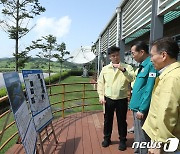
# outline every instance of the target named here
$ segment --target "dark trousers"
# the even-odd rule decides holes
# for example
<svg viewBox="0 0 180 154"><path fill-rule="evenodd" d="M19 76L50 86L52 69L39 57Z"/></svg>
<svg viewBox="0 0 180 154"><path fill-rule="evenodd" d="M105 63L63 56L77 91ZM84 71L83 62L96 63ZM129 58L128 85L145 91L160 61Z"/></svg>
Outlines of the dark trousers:
<svg viewBox="0 0 180 154"><path fill-rule="evenodd" d="M113 122L114 115L114 111L116 111L116 115L117 119L118 129L119 137L120 141L126 141L127 131L127 125L126 118L128 106L128 102L127 98L117 100L113 100L109 98L105 97L106 102L105 105L104 123L104 140L110 140L112 132Z"/></svg>

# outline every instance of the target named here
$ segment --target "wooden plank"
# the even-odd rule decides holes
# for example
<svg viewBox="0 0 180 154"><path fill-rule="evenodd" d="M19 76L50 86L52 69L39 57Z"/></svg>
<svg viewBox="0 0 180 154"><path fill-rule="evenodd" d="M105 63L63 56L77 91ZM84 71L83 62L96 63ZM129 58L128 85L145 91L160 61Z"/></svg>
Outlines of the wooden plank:
<svg viewBox="0 0 180 154"><path fill-rule="evenodd" d="M92 148L93 154L101 154L102 153L99 142L97 135L96 128L98 125L99 127L98 122L99 121L95 121L95 123L93 117L94 113L93 115L89 115L88 117L88 121L90 134Z"/></svg>
<svg viewBox="0 0 180 154"><path fill-rule="evenodd" d="M94 119L94 121L99 121L99 122L101 125L102 126L98 128L97 126L96 128L97 136L98 138L100 147L102 151L102 154L111 154L110 148L109 147L103 148L105 147L102 147L101 143L102 145L103 138L104 134L103 136L104 121L104 117L103 112L100 112L96 114L97 115L93 117L95 118L96 117L99 119Z"/></svg>
<svg viewBox="0 0 180 154"><path fill-rule="evenodd" d="M43 146L45 154L53 154L56 150L57 145L56 145L54 141L51 142L42 144L44 145ZM41 150L40 153L42 153Z"/></svg>
<svg viewBox="0 0 180 154"><path fill-rule="evenodd" d="M10 148L6 153L7 154L25 154L24 148L23 148L22 144L16 144Z"/></svg>
<svg viewBox="0 0 180 154"><path fill-rule="evenodd" d="M65 154L65 150L67 138L69 126L70 122L69 123L70 118L69 117L65 117L64 120L60 134L58 137L58 141L59 141L58 147L56 149L55 153L56 153L59 154L57 153Z"/></svg>
<svg viewBox="0 0 180 154"><path fill-rule="evenodd" d="M59 142L56 146L53 136L51 136L50 141L45 142L44 145L45 153L59 154L72 154L70 153L79 154L115 154L131 154L133 153L133 149L131 148L133 141L133 134L128 134L127 137L128 138L127 145L128 146L127 150L123 152L118 150L119 139L117 127L116 116L114 118L114 122L112 136L112 145L106 148L101 147L101 143L103 140L103 126L104 120L103 113L101 112L96 112L98 111L94 112L79 113L68 116L64 118L60 118L54 122L53 121L56 136L57 136ZM16 144L5 153L10 154L20 154L25 153L23 148L22 145ZM133 122L132 115L131 111L128 111L127 118L128 124L128 128L132 127Z"/></svg>
<svg viewBox="0 0 180 154"><path fill-rule="evenodd" d="M109 147L112 154L116 153L117 154L122 153L122 152L118 150L119 142L119 137L117 124L116 113L114 113L113 127L111 139L112 143Z"/></svg>
<svg viewBox="0 0 180 154"><path fill-rule="evenodd" d="M72 153L73 154L74 152L74 146L75 142L74 144L75 132L75 126L76 114L74 114L70 116L70 122L69 120L70 124L69 122L70 125L69 126L67 138L66 143L65 150L65 154L71 154Z"/></svg>
<svg viewBox="0 0 180 154"><path fill-rule="evenodd" d="M118 148L119 141L118 136L119 138L117 126L116 115L114 115L113 129L112 136L112 143L109 147L110 150L112 154L115 152L118 153L127 154L131 154L133 153L133 149L131 148L133 141L134 137L133 136L135 135L131 134L128 134L127 137L127 150L123 151L119 151ZM131 111L128 111L127 116L127 122L130 127L132 126L133 122L132 115ZM102 113L98 114L97 115L99 119L99 122L103 125L101 126L103 127L104 120L103 115ZM103 128L102 129L103 132Z"/></svg>
<svg viewBox="0 0 180 154"><path fill-rule="evenodd" d="M83 134L82 138L83 142L84 154L92 154L93 152L92 153L92 148L90 136L89 128L87 118L87 113L83 113L82 116L83 116L82 119L82 128L83 132L82 136Z"/></svg>
<svg viewBox="0 0 180 154"><path fill-rule="evenodd" d="M134 152L133 148L132 150L132 145L134 141L134 134L132 134L128 133L127 138L128 138L127 142L128 152L129 154ZM128 110L127 117L128 129L132 127L134 124L133 120L133 116L132 111Z"/></svg>
<svg viewBox="0 0 180 154"><path fill-rule="evenodd" d="M75 137L75 146L74 153L77 154L83 154L84 153L83 149L82 134L83 130L82 129L82 115L81 114L83 113L78 113L76 118L77 118L76 122L75 126L76 124Z"/></svg>
<svg viewBox="0 0 180 154"><path fill-rule="evenodd" d="M59 142L59 139L63 129L63 125L68 121L68 118L65 118L65 119L61 117L62 118L57 119L53 121L53 125L56 137L58 142ZM50 137L51 141L52 142L54 142L50 144L52 144L52 147L55 143L56 146L57 147L60 145L62 145L62 143L59 143L56 145L55 142L53 135L52 133ZM52 130L50 129L49 129L50 131Z"/></svg>

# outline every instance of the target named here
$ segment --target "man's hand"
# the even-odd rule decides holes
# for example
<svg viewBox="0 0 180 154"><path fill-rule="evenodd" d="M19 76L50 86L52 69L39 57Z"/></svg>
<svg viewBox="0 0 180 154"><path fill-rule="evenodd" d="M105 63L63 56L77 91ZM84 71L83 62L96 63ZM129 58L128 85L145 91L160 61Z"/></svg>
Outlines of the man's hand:
<svg viewBox="0 0 180 154"><path fill-rule="evenodd" d="M117 68L122 71L124 71L124 67L123 67L119 64L113 64L113 67Z"/></svg>
<svg viewBox="0 0 180 154"><path fill-rule="evenodd" d="M105 99L101 99L99 100L100 104L105 104L106 103Z"/></svg>
<svg viewBox="0 0 180 154"><path fill-rule="evenodd" d="M139 119L143 119L144 118L144 114L138 111L136 114L136 118Z"/></svg>

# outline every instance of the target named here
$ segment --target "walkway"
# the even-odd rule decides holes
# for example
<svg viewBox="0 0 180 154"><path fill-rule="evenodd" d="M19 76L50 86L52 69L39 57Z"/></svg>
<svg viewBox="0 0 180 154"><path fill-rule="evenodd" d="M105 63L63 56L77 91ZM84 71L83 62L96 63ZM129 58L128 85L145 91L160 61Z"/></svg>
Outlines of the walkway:
<svg viewBox="0 0 180 154"><path fill-rule="evenodd" d="M131 146L133 142L133 134L128 134L128 138L127 145L128 147L126 151L122 152L118 150L118 134L117 130L116 117L114 119L114 123L112 137L112 143L109 147L105 148L101 147L101 143L103 138L103 113L99 111L95 111L93 112L77 113L57 120L53 123L56 135L59 143L56 145L53 139L54 138L52 138L44 144L45 153L48 154L132 154L133 150ZM7 153L8 154L23 154L24 152L23 146L19 144L15 144ZM132 115L130 111L128 111L128 128L132 126Z"/></svg>

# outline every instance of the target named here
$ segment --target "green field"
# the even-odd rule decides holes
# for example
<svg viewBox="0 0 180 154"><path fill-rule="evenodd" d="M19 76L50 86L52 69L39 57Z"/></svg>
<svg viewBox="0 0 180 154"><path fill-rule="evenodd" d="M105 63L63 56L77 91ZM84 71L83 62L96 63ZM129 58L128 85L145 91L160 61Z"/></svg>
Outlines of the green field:
<svg viewBox="0 0 180 154"><path fill-rule="evenodd" d="M74 93L70 93L65 96L65 100L73 99L76 98L80 98L79 100L73 101L69 101L65 103L65 108L77 105L80 105L82 102L82 92L78 92ZM89 83L90 79L91 78L83 78L79 76L71 76L62 81L62 83L64 83L87 82ZM6 132L0 145L1 146L3 142L7 140L10 136L16 132L17 130L16 126L15 125ZM68 91L75 91L82 90L84 86L80 85L74 85L72 86L67 86L65 90ZM4 154L12 145L16 143L17 139L17 137L11 141L1 152L0 150L0 154ZM55 102L61 101L62 101L62 95L59 95L51 97L50 96L50 100L51 104ZM89 99L85 100L85 104L90 105L99 103L98 102L98 98L93 98L95 99ZM65 111L65 115L71 114L76 112L80 112L82 109L80 106L79 108L71 109ZM94 110L100 110L102 109L100 105L96 106L89 106L85 107L85 111ZM85 97L96 97L98 96L96 91L94 92L87 92L85 93ZM57 104L51 107L53 111L57 110L62 109L62 103L60 102L60 104ZM62 87L52 87L52 93L55 93L62 92ZM0 131L2 131L2 128L6 117L0 119ZM93 88L90 84L85 86L86 90L92 90ZM56 113L54 116L55 119L61 117L62 113ZM13 115L11 114L8 124L14 121Z"/></svg>
<svg viewBox="0 0 180 154"><path fill-rule="evenodd" d="M25 64L25 68L20 68L20 70L23 69L41 69L45 72L46 71L47 73L48 67L48 61L47 59L35 58L30 58L28 62L26 63ZM11 71L15 70L15 59L13 58L0 58L0 72ZM54 72L59 72L60 70L60 63L56 61L51 61L51 71ZM66 61L66 62L63 63L62 68L67 70L68 69L77 69L81 67L79 66L77 66L73 64Z"/></svg>

